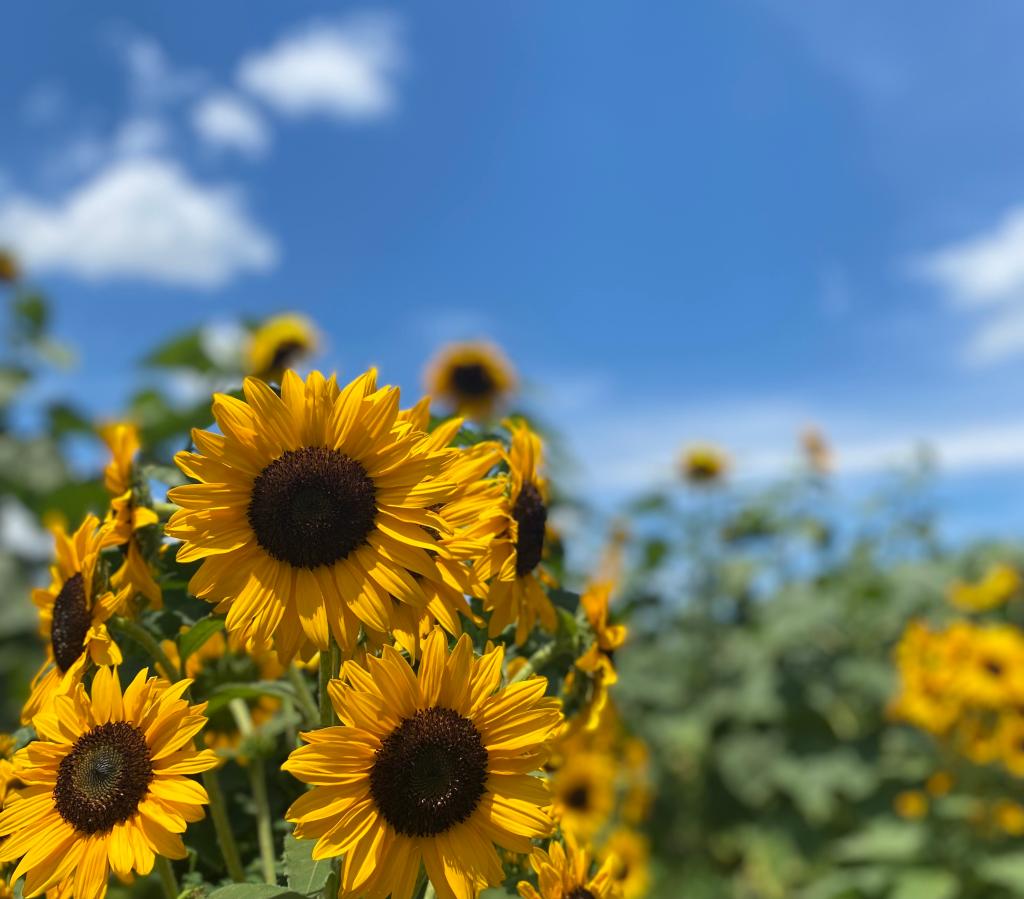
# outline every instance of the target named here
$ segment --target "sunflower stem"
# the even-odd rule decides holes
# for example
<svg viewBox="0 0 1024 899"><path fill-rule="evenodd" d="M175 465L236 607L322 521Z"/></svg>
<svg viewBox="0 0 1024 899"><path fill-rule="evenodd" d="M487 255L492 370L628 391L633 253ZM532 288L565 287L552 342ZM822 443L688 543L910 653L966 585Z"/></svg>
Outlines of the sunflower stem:
<svg viewBox="0 0 1024 899"><path fill-rule="evenodd" d="M296 699L303 713L307 727L314 728L321 721L320 710L312 695L307 678L297 666L293 664L288 668L288 677L295 690Z"/></svg>
<svg viewBox="0 0 1024 899"><path fill-rule="evenodd" d="M155 866L161 883L162 889L165 899L177 899L179 892L177 880L169 860L161 855L157 855L155 861Z"/></svg>
<svg viewBox="0 0 1024 899"><path fill-rule="evenodd" d="M340 661L340 651L332 637L328 648L320 652L319 667L319 718L321 727L330 727L336 723L333 707L327 689L329 683L338 673Z"/></svg>
<svg viewBox="0 0 1024 899"><path fill-rule="evenodd" d="M246 879L227 813L225 799L216 769L203 772L202 779L208 795L210 813L228 874L233 881L240 883ZM196 741L197 748L201 748L201 740L197 736Z"/></svg>
<svg viewBox="0 0 1024 899"><path fill-rule="evenodd" d="M551 642L542 647L532 654L524 665L509 682L510 685L524 681L548 663L554 654L557 647L557 641L553 640Z"/></svg>
<svg viewBox="0 0 1024 899"><path fill-rule="evenodd" d="M161 522L165 522L176 512L181 508L174 503L162 501L156 501L152 503L152 507L158 516Z"/></svg>
<svg viewBox="0 0 1024 899"><path fill-rule="evenodd" d="M237 698L230 701L229 705L243 740L248 742L251 753L248 766L251 787L257 815L257 834L264 879L266 883L277 885L276 861L272 824L272 817L266 783L266 766L259 747L254 746L252 738L255 730L249 710L244 700Z"/></svg>
<svg viewBox="0 0 1024 899"><path fill-rule="evenodd" d="M144 649L149 655L162 675L174 683L181 679L181 673L175 664L171 661L158 642L147 630L134 621L123 617L115 617L110 620L109 624L112 629L134 641Z"/></svg>

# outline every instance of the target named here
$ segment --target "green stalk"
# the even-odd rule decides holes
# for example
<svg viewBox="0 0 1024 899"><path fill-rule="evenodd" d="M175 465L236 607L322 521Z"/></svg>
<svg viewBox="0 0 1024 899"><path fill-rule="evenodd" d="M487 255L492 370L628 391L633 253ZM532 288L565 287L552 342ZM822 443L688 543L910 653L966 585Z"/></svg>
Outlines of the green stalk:
<svg viewBox="0 0 1024 899"><path fill-rule="evenodd" d="M152 659L162 675L173 683L181 679L181 673L175 664L171 661L158 642L150 633L133 620L122 617L116 617L109 620L110 627L115 631L127 637L142 647Z"/></svg>
<svg viewBox="0 0 1024 899"><path fill-rule="evenodd" d="M510 685L524 681L537 671L545 666L551 659L554 654L557 647L557 641L553 640L539 649L529 657L526 663L509 682Z"/></svg>
<svg viewBox="0 0 1024 899"><path fill-rule="evenodd" d="M202 773L202 779L208 795L210 813L227 871L232 880L239 883L245 882L245 876L236 842L235 842L227 812L225 798L215 769ZM197 748L202 748L198 737L196 743Z"/></svg>
<svg viewBox="0 0 1024 899"><path fill-rule="evenodd" d="M248 707L243 699L237 698L230 701L229 705L243 739L251 750L248 768L252 792L257 814L257 834L264 880L267 884L277 885L276 860L272 824L272 817L266 783L266 766L258 747L253 746L254 727Z"/></svg>
<svg viewBox="0 0 1024 899"><path fill-rule="evenodd" d="M320 710L311 693L309 685L305 675L296 665L292 664L288 670L289 681L294 688L297 701L301 709L307 727L312 728L316 727L321 719Z"/></svg>
<svg viewBox="0 0 1024 899"><path fill-rule="evenodd" d="M173 869L169 860L161 855L157 855L155 861L155 867L158 874L165 899L177 899L179 892L178 884Z"/></svg>

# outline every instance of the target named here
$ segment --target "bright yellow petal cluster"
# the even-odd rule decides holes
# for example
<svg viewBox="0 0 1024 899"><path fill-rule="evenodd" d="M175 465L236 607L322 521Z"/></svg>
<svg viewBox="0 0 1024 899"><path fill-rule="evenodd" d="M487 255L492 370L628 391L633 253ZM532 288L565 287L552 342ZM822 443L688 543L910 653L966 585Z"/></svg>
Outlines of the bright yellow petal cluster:
<svg viewBox="0 0 1024 899"><path fill-rule="evenodd" d="M577 899L582 896L589 896L595 899L622 899L622 887L614 875L616 861L614 857L607 857L596 873L592 873L592 857L589 850L580 846L571 835L566 835L564 843L553 842L546 851L538 848L533 850L530 858L531 864L538 877L538 888L525 881L518 883L518 890L522 899Z"/></svg>
<svg viewBox="0 0 1024 899"><path fill-rule="evenodd" d="M956 580L950 585L949 598L952 605L964 612L975 613L989 611L1003 606L1013 597L1019 595L1023 584L1019 571L1010 565L999 563L990 567L978 582L973 583Z"/></svg>

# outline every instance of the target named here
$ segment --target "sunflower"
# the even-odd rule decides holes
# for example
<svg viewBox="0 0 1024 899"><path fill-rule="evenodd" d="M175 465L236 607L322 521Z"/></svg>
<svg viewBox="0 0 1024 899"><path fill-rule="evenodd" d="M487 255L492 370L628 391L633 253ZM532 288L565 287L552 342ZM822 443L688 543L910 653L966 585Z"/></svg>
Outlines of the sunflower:
<svg viewBox="0 0 1024 899"><path fill-rule="evenodd" d="M832 471L834 463L831 448L824 434L818 427L808 426L800 433L800 442L802 453L808 469L815 474L822 476L828 475Z"/></svg>
<svg viewBox="0 0 1024 899"><path fill-rule="evenodd" d="M177 454L177 466L201 483L173 488L168 497L182 507L170 519L165 532L184 541L177 554L180 562L205 561L189 583L192 594L217 603L217 611L227 613L227 627L248 650L276 649L283 663L328 647L331 635L348 653L356 649L361 624L384 634L392 629L391 597L421 610L431 598L409 570L436 576L431 554L448 555L436 535L451 531L443 517L431 509L448 501L455 488L441 475L454 451L436 448L424 433L398 420L398 388L376 388L376 373L371 370L342 389L315 371L304 381L291 370L285 374L280 398L265 382L250 377L244 381L245 402L221 394L214 397L213 412L221 432L193 431L197 451Z"/></svg>
<svg viewBox="0 0 1024 899"><path fill-rule="evenodd" d="M557 622L555 610L542 585L554 586L555 582L543 564L547 526L549 495L546 481L541 475L543 447L540 438L521 422L510 422L511 446L507 454L509 491L504 510L506 524L503 535L491 543L488 553L478 564L481 580L491 580L486 592L485 608L492 613L489 628L490 636L496 636L512 623L516 624L516 643L522 645L538 619L547 630L554 631Z"/></svg>
<svg viewBox="0 0 1024 899"><path fill-rule="evenodd" d="M615 766L611 757L601 752L574 751L565 754L563 765L554 774L552 785L554 794L553 813L565 832L588 841L604 827L611 815L615 800Z"/></svg>
<svg viewBox="0 0 1024 899"><path fill-rule="evenodd" d="M206 790L186 776L206 771L218 764L214 752L193 750L192 740L205 724L204 705L192 706L181 697L191 684L187 679L173 685L149 676L144 668L122 694L115 668L103 667L96 672L90 695L80 683L72 694L57 697L32 721L39 738L14 755L15 772L25 786L12 796L0 816L0 862L19 861L11 880L25 876L25 896L34 896L55 887L85 899L103 899L111 870L123 879L135 871L143 875L150 873L156 854L175 860L187 856L181 837L188 823L202 819Z"/></svg>
<svg viewBox="0 0 1024 899"><path fill-rule="evenodd" d="M152 509L139 502L135 489L134 461L140 447L138 432L134 425L126 423L114 423L101 428L100 435L111 451L112 457L105 470L105 486L111 497L109 519L112 523L112 535L120 546L124 555L123 565L111 575L111 584L116 589L128 587L132 596L143 595L153 609L162 608L162 592L152 573L141 548L137 534L140 529L158 524L158 517Z"/></svg>
<svg viewBox="0 0 1024 899"><path fill-rule="evenodd" d="M536 677L501 689L502 647L474 659L469 636L463 636L449 654L445 633L437 627L426 640L417 675L398 651L384 646L381 658L367 657L368 670L351 661L344 663L343 679L330 682L329 694L342 725L301 735L310 744L295 750L282 768L315 788L294 803L287 814L299 839L316 839L315 860L344 855L342 893L377 899L410 899L422 862L439 899L473 899L482 888L502 881L503 870L495 845L523 855L531 851L531 840L547 836L553 824L546 810L551 798L546 783L533 775L546 759L546 745L563 723L559 701L545 696L546 679Z"/></svg>
<svg viewBox="0 0 1024 899"><path fill-rule="evenodd" d="M993 820L997 828L1006 835L1014 837L1024 836L1024 806L1011 800L999 800L994 805L992 812Z"/></svg>
<svg viewBox="0 0 1024 899"><path fill-rule="evenodd" d="M1016 777L1024 777L1024 717L1014 713L1001 715L996 732L996 737L999 748L999 756L1006 769Z"/></svg>
<svg viewBox="0 0 1024 899"><path fill-rule="evenodd" d="M606 862L610 857L613 861L612 876L622 890L623 899L639 899L648 893L650 878L650 842L644 835L632 829L622 828L612 832L602 850L601 857Z"/></svg>
<svg viewBox="0 0 1024 899"><path fill-rule="evenodd" d="M271 317L260 324L251 334L247 350L247 363L249 374L266 381L278 381L285 370L291 367L304 357L316 351L319 341L315 326L305 316L291 313Z"/></svg>
<svg viewBox="0 0 1024 899"><path fill-rule="evenodd" d="M183 674L195 682L191 694L198 699L207 699L217 686L232 683L248 683L278 680L286 670L272 650L249 653L219 631L205 641L200 648L188 656ZM207 746L214 749L237 749L242 737L230 708L224 707L211 714L203 736ZM281 706L280 700L267 694L245 700L254 726L258 726L268 721ZM170 661L180 669L180 655L177 642L165 639L160 645Z"/></svg>
<svg viewBox="0 0 1024 899"><path fill-rule="evenodd" d="M109 523L101 526L96 516L88 515L74 535L68 535L62 526L55 527L56 559L50 570L51 582L50 587L33 590L32 600L40 608L40 633L46 644L46 660L32 682L30 695L22 712L22 722L27 723L57 692L67 692L80 682L90 660L97 665L120 664L122 654L109 633L105 623L115 612L120 611L126 599L125 592L115 594L102 588L97 568L100 552L115 540Z"/></svg>
<svg viewBox="0 0 1024 899"><path fill-rule="evenodd" d="M1021 592L1022 584L1021 576L1017 569L1009 565L1000 563L990 567L981 580L976 583L966 583L957 579L950 585L949 596L951 604L965 612L973 613L989 611L1005 604L1012 598Z"/></svg>
<svg viewBox="0 0 1024 899"><path fill-rule="evenodd" d="M623 625L610 624L609 619L609 600L614 585L608 582L591 585L582 595L580 601L594 637L593 642L585 653L576 662L576 667L590 675L594 683L594 695L589 706L587 727L597 727L603 709L607 701L608 689L617 682L618 678L614 663L614 653L626 642L627 628Z"/></svg>
<svg viewBox="0 0 1024 899"><path fill-rule="evenodd" d="M621 887L614 877L615 858L608 857L593 876L591 854L587 849L580 847L571 834L565 834L565 846L555 841L546 851L536 847L531 854L530 861L537 875L539 890L528 882L522 881L517 885L521 899L622 899Z"/></svg>
<svg viewBox="0 0 1024 899"><path fill-rule="evenodd" d="M3 807L7 794L16 782L13 766L10 760L15 745L13 738L6 734L0 734L0 810Z"/></svg>
<svg viewBox="0 0 1024 899"><path fill-rule="evenodd" d="M488 420L515 389L517 378L511 365L498 346L488 342L472 341L449 344L442 348L428 364L425 376L426 390L449 405L459 414L478 420Z"/></svg>
<svg viewBox="0 0 1024 899"><path fill-rule="evenodd" d="M725 453L717 447L710 444L696 444L685 449L681 461L682 473L687 481L696 486L708 486L719 482L724 479L730 466L729 460Z"/></svg>
<svg viewBox="0 0 1024 899"><path fill-rule="evenodd" d="M1024 676L1024 640L1017 629L1008 625L994 625L977 629L974 636L972 651L961 678L961 688L964 698L970 703L985 707L996 708L1009 704L1019 696Z"/></svg>
<svg viewBox="0 0 1024 899"><path fill-rule="evenodd" d="M906 790L899 793L894 797L893 804L894 810L899 817L909 820L917 820L927 816L929 809L929 802L927 796L919 790Z"/></svg>
<svg viewBox="0 0 1024 899"><path fill-rule="evenodd" d="M15 283L20 279L21 275L20 267L14 254L6 249L0 247L0 283Z"/></svg>

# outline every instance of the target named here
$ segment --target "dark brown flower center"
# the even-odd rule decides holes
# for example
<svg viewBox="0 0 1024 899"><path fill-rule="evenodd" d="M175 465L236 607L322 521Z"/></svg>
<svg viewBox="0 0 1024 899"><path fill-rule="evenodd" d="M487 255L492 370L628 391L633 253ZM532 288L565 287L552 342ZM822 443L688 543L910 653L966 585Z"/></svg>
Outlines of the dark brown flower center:
<svg viewBox="0 0 1024 899"><path fill-rule="evenodd" d="M488 769L488 755L477 729L471 721L451 709L436 707L420 710L402 722L383 742L376 754L370 777L371 796L384 819L399 833L406 836L432 836L442 833L471 816L485 792Z"/></svg>
<svg viewBox="0 0 1024 899"><path fill-rule="evenodd" d="M51 629L51 642L55 661L61 672L67 672L81 656L85 647L85 639L91 623L91 617L87 602L83 577L81 573L76 573L64 583L54 602Z"/></svg>
<svg viewBox="0 0 1024 899"><path fill-rule="evenodd" d="M284 340L276 346L274 353L264 374L271 375L277 375L301 357L309 348L305 342L297 339Z"/></svg>
<svg viewBox="0 0 1024 899"><path fill-rule="evenodd" d="M374 484L360 463L341 452L324 447L307 447L285 453L266 467L255 479L248 509L248 520L261 547L274 558L295 567L313 569L339 561L365 542L374 525L377 511Z"/></svg>
<svg viewBox="0 0 1024 899"><path fill-rule="evenodd" d="M584 887L580 886L575 888L565 896L565 899L596 899L593 893Z"/></svg>
<svg viewBox="0 0 1024 899"><path fill-rule="evenodd" d="M589 808L589 789L586 785L582 784L573 788L566 793L564 799L565 805L575 810L583 811Z"/></svg>
<svg viewBox="0 0 1024 899"><path fill-rule="evenodd" d="M476 399L488 397L495 391L496 385L491 372L488 367L480 363L467 363L454 366L451 372L451 382L455 392L460 395Z"/></svg>
<svg viewBox="0 0 1024 899"><path fill-rule="evenodd" d="M533 482L524 484L513 507L513 515L518 525L516 573L519 577L529 573L540 563L543 555L547 516L547 509L539 490Z"/></svg>
<svg viewBox="0 0 1024 899"><path fill-rule="evenodd" d="M55 806L61 817L81 834L89 835L109 832L114 826L131 818L147 794L154 775L148 746L141 730L128 722L110 722L95 727L77 740L71 751L60 763L53 795Z"/></svg>

